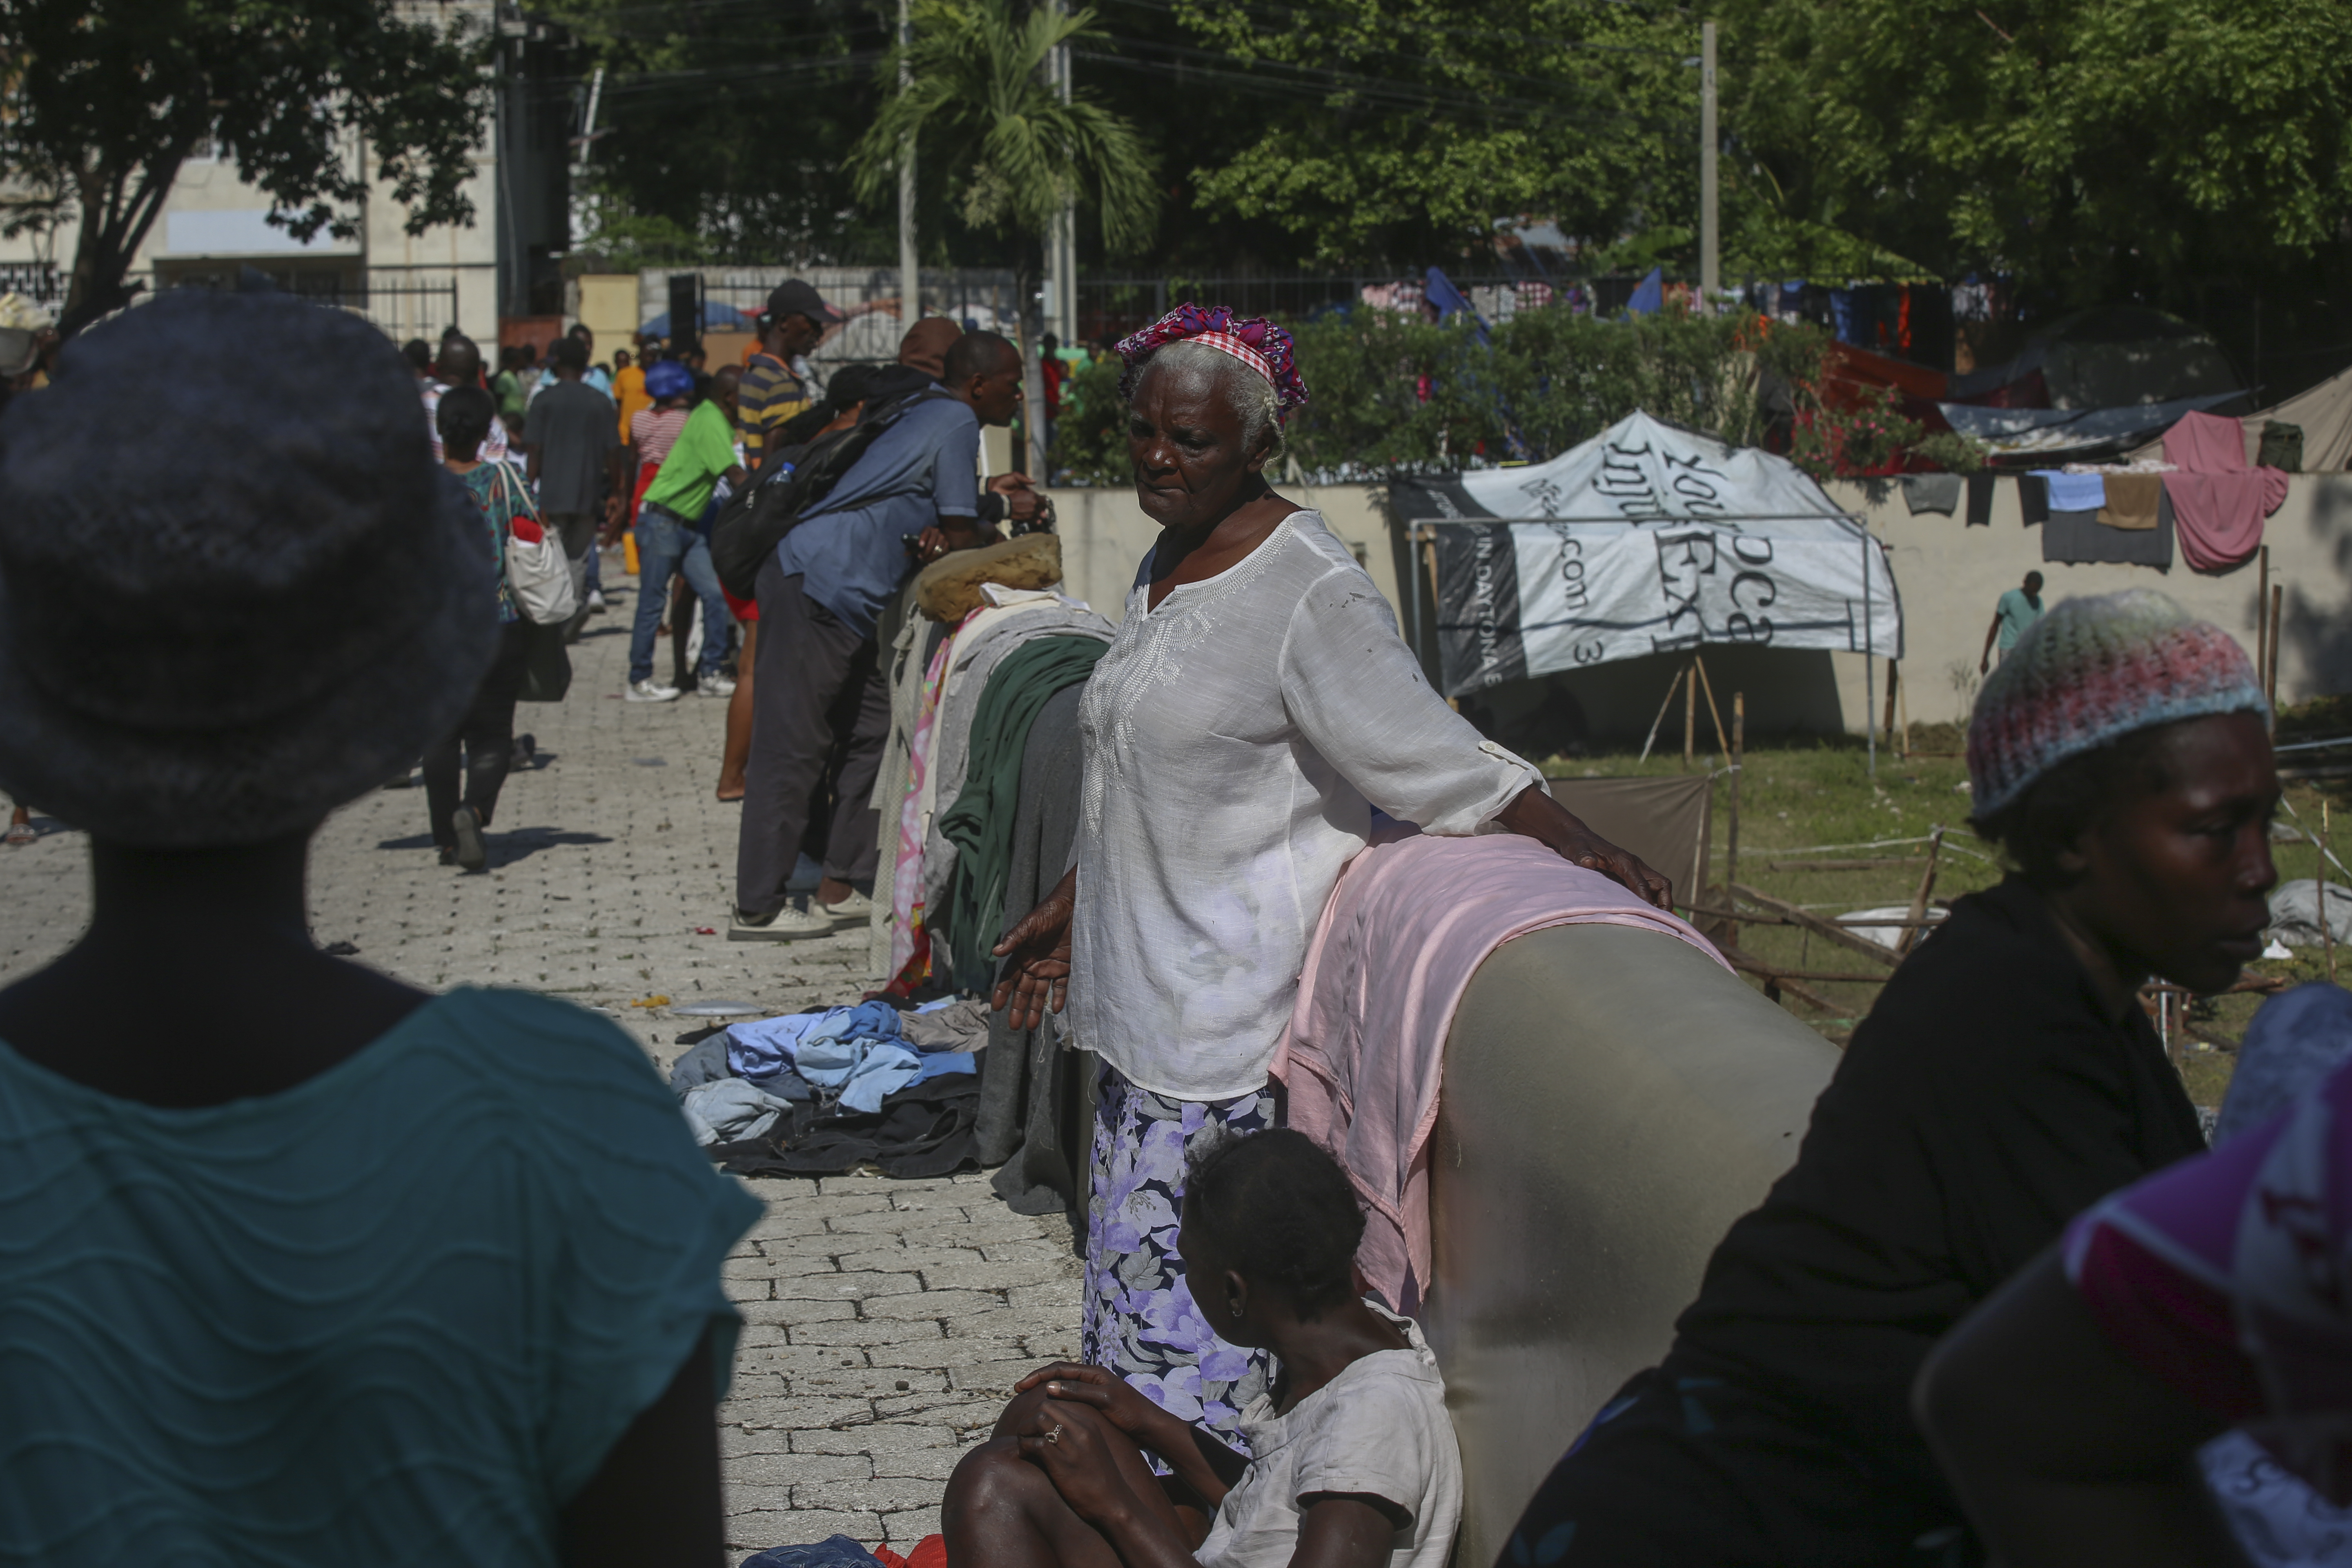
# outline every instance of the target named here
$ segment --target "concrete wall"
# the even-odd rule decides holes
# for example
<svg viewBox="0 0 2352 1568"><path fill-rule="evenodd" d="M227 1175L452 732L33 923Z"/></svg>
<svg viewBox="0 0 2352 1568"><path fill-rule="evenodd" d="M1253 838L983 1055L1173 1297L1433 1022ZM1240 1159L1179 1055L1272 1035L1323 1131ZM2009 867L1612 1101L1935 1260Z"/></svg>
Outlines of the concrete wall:
<svg viewBox="0 0 2352 1568"><path fill-rule="evenodd" d="M2000 482L1990 528L1967 528L1959 517L1910 516L1895 487L1832 486L1836 500L1866 514L1871 530L1888 542L1905 609L1906 698L1911 719L1959 721L1966 712L1953 667L1973 676L1998 595L2032 571L2042 571L2050 599L2153 585L2237 637L2253 653L2259 572L2252 561L2220 576L2199 574L2177 558L2168 571L2125 565L2072 565L2042 562L2040 530L2022 527L2014 482ZM2284 588L2278 689L2282 703L2352 689L2352 474L2293 475L2287 499L2265 524L2273 582ZM1858 708L1848 702L1849 728L1858 727Z"/></svg>
<svg viewBox="0 0 2352 1568"><path fill-rule="evenodd" d="M2253 562L2217 576L2193 572L2177 557L2169 571L2129 565L2044 563L2040 530L2023 527L2014 482L1999 483L1990 527L1968 528L1959 516L1910 515L1897 486L1837 481L1830 492L1887 542L1905 613L1904 705L1912 722L1964 721L1987 627L1999 595L2040 570L2050 599L2153 585L2235 635L2253 653L2258 571ZM2283 703L2352 689L2352 474L2294 475L2287 499L2265 524L2273 581L2284 588L2278 690ZM1861 732L1873 702L1885 710L1886 666L1870 671L1866 702L1864 659L1858 655L1717 646L1704 649L1704 664L1727 726L1734 690L1744 691L1752 732ZM1126 489L1054 490L1071 590L1116 621L1137 563L1157 533ZM1502 721L1538 708L1555 686L1574 695L1594 736L1639 738L1650 727L1683 656L1651 657L1494 689L1484 696ZM1355 549L1404 624L1413 613L1404 546L1388 520L1384 489L1367 485L1283 487L1281 493L1322 510L1337 532ZM1679 744L1682 698L1661 729L1661 743ZM1433 647L1433 620L1423 569L1423 646ZM1701 748L1712 750L1713 723L1701 703Z"/></svg>
<svg viewBox="0 0 2352 1568"><path fill-rule="evenodd" d="M1140 560L1157 540L1159 530L1139 510L1132 489L1051 489L1063 549L1066 592L1085 600L1115 623L1123 618L1123 607ZM1378 487L1352 485L1323 487L1283 485L1280 491L1289 499L1320 510L1337 536L1352 550L1392 605L1399 603L1399 575L1386 516L1384 490Z"/></svg>

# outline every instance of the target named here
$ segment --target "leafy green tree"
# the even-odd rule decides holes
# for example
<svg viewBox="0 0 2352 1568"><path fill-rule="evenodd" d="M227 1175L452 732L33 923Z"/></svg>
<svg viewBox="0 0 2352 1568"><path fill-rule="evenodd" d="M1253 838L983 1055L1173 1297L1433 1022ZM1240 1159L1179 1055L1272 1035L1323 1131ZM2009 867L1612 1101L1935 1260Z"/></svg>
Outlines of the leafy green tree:
<svg viewBox="0 0 2352 1568"><path fill-rule="evenodd" d="M856 135L879 105L873 70L889 45L889 30L879 12L858 0L814 0L788 6L734 0L669 5L652 0L552 0L546 13L571 31L584 68L606 69L586 179L592 228L575 242L625 270L642 265L879 260L895 256L895 208L861 207L845 163Z"/></svg>
<svg viewBox="0 0 2352 1568"><path fill-rule="evenodd" d="M1725 119L1745 174L1786 228L1839 232L1947 278L1974 269L2015 271L2074 302L2147 296L2178 300L2209 278L2238 280L2332 243L2352 213L2352 8L2336 0L1730 0L1724 14Z"/></svg>
<svg viewBox="0 0 2352 1568"><path fill-rule="evenodd" d="M1094 35L1094 12L1063 13L1041 5L1018 13L1012 0L924 0L912 8L912 39L888 69L907 68L908 84L890 94L852 154L859 196L876 205L895 194L901 146L912 142L920 166L939 172L959 190L965 224L1009 237L1027 379L1026 406L1042 415L1044 395L1034 357L1027 353L1027 302L1041 269L1040 240L1068 201L1078 199L1096 215L1107 247L1118 252L1148 241L1159 200L1152 170L1132 126L1087 91L1066 100L1045 80L1045 67L1057 46Z"/></svg>
<svg viewBox="0 0 2352 1568"><path fill-rule="evenodd" d="M1325 264L1443 258L1491 241L1496 217L1522 212L1553 216L1570 232L1610 242L1631 230L1674 231L1667 250L1679 261L1696 236L1698 24L1686 11L1604 0L1509 0L1470 9L1441 0L1318 0L1307 5L1255 0L1173 0L1179 16L1222 57L1221 72L1238 90L1253 84L1288 89L1263 108L1257 136L1237 153L1193 173L1202 206L1283 230L1298 260Z"/></svg>
<svg viewBox="0 0 2352 1568"><path fill-rule="evenodd" d="M912 9L912 40L902 54L910 82L886 98L850 160L859 195L876 205L895 195L900 144L912 141L921 166L941 171L959 191L962 216L971 227L1007 234L1014 240L1016 268L1032 268L1034 244L1075 195L1096 212L1107 244L1119 251L1147 240L1159 201L1152 173L1131 125L1086 90L1065 102L1045 79L1045 67L1056 46L1096 35L1092 10L1066 14L1041 5L1019 13L1011 0L924 0Z"/></svg>
<svg viewBox="0 0 2352 1568"><path fill-rule="evenodd" d="M371 182L359 148L408 210L408 232L471 220L465 193L486 105L483 48L458 31L408 18L384 0L0 0L0 172L16 194L0 198L0 225L10 234L78 224L67 314L69 323L117 307L129 297L122 279L190 153L209 141L233 158L240 177L274 200L272 221L305 240L322 230L349 238Z"/></svg>

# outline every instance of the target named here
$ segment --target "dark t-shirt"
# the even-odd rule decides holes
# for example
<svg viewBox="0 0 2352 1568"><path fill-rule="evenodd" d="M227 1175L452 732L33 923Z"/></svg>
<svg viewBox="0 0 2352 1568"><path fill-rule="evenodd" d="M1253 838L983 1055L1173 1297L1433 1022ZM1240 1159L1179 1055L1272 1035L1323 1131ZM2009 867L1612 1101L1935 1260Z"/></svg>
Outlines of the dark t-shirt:
<svg viewBox="0 0 2352 1568"><path fill-rule="evenodd" d="M1790 1398L1883 1465L1940 1493L1943 1484L1909 1414L1909 1389L1925 1355L1946 1331L2058 1237L2066 1221L2108 1193L2205 1148L2197 1115L2152 1026L2135 1001L2120 1018L2106 1014L2035 891L2015 879L1955 902L1951 915L1890 980L1818 1102L1797 1163L1757 1209L1736 1222L1710 1260L1698 1300L1681 1317L1675 1354Z"/></svg>
<svg viewBox="0 0 2352 1568"><path fill-rule="evenodd" d="M525 420L525 445L540 447L540 506L546 512L583 512L594 510L601 503L608 453L619 442L614 405L601 394L579 381L560 381L541 391L530 403Z"/></svg>

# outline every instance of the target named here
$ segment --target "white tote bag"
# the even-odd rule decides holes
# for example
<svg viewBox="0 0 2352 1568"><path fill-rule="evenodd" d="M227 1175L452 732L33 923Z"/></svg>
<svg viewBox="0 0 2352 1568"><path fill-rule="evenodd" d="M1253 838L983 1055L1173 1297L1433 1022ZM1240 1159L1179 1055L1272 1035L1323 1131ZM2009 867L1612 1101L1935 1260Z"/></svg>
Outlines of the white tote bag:
<svg viewBox="0 0 2352 1568"><path fill-rule="evenodd" d="M560 541L540 520L535 503L515 477L510 464L499 463L498 478L501 497L513 519L503 548L509 587L524 618L537 625L558 625L572 619L578 607L570 563Z"/></svg>

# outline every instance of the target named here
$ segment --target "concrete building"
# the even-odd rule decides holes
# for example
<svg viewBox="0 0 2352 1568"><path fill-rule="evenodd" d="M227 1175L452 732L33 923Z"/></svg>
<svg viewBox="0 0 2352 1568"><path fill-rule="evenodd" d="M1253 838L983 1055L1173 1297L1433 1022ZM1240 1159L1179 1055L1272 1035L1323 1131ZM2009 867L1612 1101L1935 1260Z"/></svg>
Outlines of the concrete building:
<svg viewBox="0 0 2352 1568"><path fill-rule="evenodd" d="M269 223L270 198L238 178L233 155L205 145L181 167L165 205L134 257L128 279L152 290L226 284L247 265L268 274L288 290L337 302L368 316L395 339L435 338L451 323L481 343L498 342L501 318L562 310L560 260L567 243L566 155L574 116L560 35L548 25L522 16L512 0L410 0L404 9L496 37L489 113L465 190L476 214L470 226L436 226L416 236L406 233L407 210L373 179L355 234L344 240L322 231L306 244ZM0 238L0 289L19 292L60 309L78 236L70 219L52 233ZM373 168L373 153L353 137L342 155Z"/></svg>

